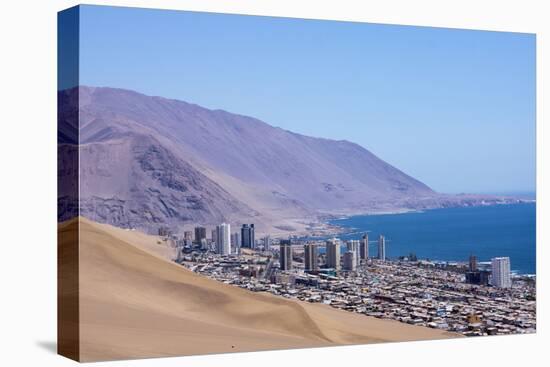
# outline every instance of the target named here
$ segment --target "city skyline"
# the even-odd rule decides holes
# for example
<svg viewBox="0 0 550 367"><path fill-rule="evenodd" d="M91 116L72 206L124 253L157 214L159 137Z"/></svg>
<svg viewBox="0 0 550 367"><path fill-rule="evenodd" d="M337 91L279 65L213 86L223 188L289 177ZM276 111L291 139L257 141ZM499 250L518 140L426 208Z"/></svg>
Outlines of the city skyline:
<svg viewBox="0 0 550 367"><path fill-rule="evenodd" d="M476 193L535 192L535 133L534 74L535 36L526 34L446 29L230 15L95 7L84 6L81 84L129 88L149 94L180 99L215 109L219 108L260 118L274 126L306 135L348 140L359 144L440 192L472 192ZM146 19L147 24L156 25L154 35L145 34L141 23ZM244 30L252 26L260 30L257 40L247 36ZM230 58L220 56L230 44L237 48ZM126 28L113 30L120 18L125 20ZM107 58L97 58L99 47L111 56ZM223 33L212 31L210 23L216 23ZM163 64L163 69L150 69L159 63ZM87 22L102 25L92 29ZM311 42L323 38L325 43ZM200 61L193 56L201 53ZM406 57L408 64L400 63Z"/></svg>
<svg viewBox="0 0 550 367"><path fill-rule="evenodd" d="M360 236L361 240L355 239L342 240L336 236L325 240L291 239L275 238L274 242L279 245L279 268L284 271L293 270L294 247L303 247L303 268L305 272L315 272L319 270L319 256L318 247L325 247L325 265L335 271L341 270L354 271L369 260L376 259L382 263L389 260L386 256L386 236L381 234L377 241L368 242L368 231ZM510 288L512 283L511 278L512 273L510 257L506 256L491 257L490 261L480 262L475 254L471 254L463 265L466 266L465 281L471 284L491 285L498 288ZM212 232L210 250L214 249L215 253L222 256L229 256L240 255L240 248L260 249L254 239L252 244L238 241L239 236L238 232L231 233L230 224L223 223L215 226ZM201 241L206 240L201 233L205 228L197 225L194 230L197 238L193 238L193 231L184 231L182 240L178 243L178 235L173 233L166 227L159 227L159 236L168 238L172 237L176 242L176 260L180 262L186 246L189 251L195 244L201 248ZM267 252L271 251L272 239L267 235L260 240L263 244L262 251ZM413 251L408 256L399 256L398 260L403 260L415 262L419 260ZM369 256L369 246L375 244L378 249L378 254L374 257ZM254 228L254 224L243 224L241 231ZM481 265L490 265L490 270L481 269ZM346 247L346 251L342 251L341 245L343 241ZM480 277L480 273L489 274L484 278ZM451 263L462 264L460 260ZM419 259L429 262L434 260L424 259Z"/></svg>

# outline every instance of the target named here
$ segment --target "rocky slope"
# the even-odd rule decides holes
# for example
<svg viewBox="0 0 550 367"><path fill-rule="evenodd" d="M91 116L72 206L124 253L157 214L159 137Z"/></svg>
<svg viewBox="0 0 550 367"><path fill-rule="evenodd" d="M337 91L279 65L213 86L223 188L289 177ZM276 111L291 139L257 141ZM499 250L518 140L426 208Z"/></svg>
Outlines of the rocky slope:
<svg viewBox="0 0 550 367"><path fill-rule="evenodd" d="M422 183L390 165L359 145L349 142L309 137L274 127L257 119L220 110L211 110L181 101L143 95L132 91L110 88L79 87L79 106L80 214L94 220L122 227L135 227L152 230L163 224L175 227L187 224L214 224L226 221L233 223L254 222L264 229L283 228L294 229L323 213L347 213L460 205L475 205L486 198L468 196L458 197L440 195ZM60 119L60 142L74 143L74 123ZM60 93L60 106L74 104L75 89Z"/></svg>

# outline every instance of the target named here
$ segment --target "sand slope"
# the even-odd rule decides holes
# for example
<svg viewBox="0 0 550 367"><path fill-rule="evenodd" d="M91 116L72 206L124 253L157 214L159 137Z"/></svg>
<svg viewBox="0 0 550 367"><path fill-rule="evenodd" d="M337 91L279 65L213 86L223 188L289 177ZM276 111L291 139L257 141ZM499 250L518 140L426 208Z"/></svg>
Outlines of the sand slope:
<svg viewBox="0 0 550 367"><path fill-rule="evenodd" d="M255 293L215 281L193 273L170 261L171 251L163 244L157 244L159 238L96 223L80 217L80 360L85 361L246 351L394 341L447 338L459 335L441 331L373 318L338 310L325 305L300 302L261 293ZM65 225L64 230L69 230L77 225L73 222Z"/></svg>

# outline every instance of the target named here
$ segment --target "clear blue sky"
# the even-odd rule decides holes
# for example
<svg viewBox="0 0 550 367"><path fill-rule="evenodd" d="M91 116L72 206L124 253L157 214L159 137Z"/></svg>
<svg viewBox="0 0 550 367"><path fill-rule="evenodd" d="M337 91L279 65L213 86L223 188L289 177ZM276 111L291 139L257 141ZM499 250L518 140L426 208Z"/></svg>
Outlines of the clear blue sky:
<svg viewBox="0 0 550 367"><path fill-rule="evenodd" d="M213 108L256 117L272 125L307 135L352 141L365 147L385 160L441 192L492 192L535 191L535 35L526 34L262 17L108 7L85 6L81 9L80 84L127 88L147 94L179 99Z"/></svg>

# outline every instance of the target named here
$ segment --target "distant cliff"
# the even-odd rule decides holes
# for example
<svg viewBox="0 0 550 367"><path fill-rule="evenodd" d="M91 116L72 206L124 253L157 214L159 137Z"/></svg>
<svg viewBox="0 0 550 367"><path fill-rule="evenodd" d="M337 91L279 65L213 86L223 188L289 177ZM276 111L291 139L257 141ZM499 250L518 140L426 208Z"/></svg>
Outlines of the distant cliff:
<svg viewBox="0 0 550 367"><path fill-rule="evenodd" d="M177 226L193 223L214 224L222 222L255 222L266 227L288 228L288 220L299 218L313 218L321 214L424 208L461 205L474 205L497 199L472 196L451 196L438 194L422 183L390 165L359 145L350 142L309 137L274 127L257 119L220 110L211 110L181 101L148 96L127 90L108 88L80 87L80 120L78 125L80 150L80 213L88 218L122 227L155 228L162 224ZM74 141L75 123L60 123L60 140ZM76 90L60 91L60 103L70 103Z"/></svg>

